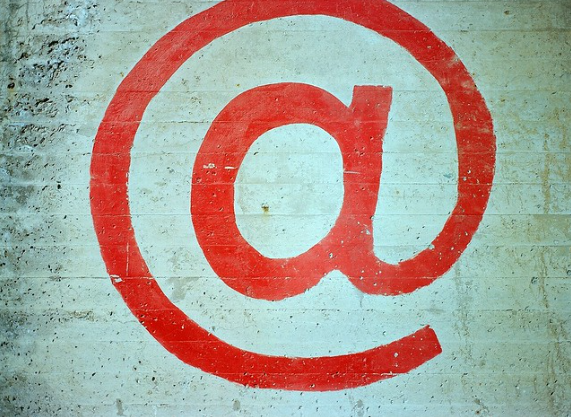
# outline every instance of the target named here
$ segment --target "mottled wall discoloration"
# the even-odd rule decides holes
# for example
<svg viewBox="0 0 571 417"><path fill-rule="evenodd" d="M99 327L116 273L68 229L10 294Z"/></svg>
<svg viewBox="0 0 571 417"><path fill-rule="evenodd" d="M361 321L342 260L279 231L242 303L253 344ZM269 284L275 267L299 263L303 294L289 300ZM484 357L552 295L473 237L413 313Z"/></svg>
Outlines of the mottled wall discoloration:
<svg viewBox="0 0 571 417"><path fill-rule="evenodd" d="M78 153L77 145L83 141L83 153L88 151L90 142L80 135L81 126L69 121L69 116L86 104L74 86L77 79L94 64L85 57L86 39L82 32L89 29L96 15L93 2L30 2L8 1L0 6L2 24L0 72L1 87L0 130L0 217L1 273L0 296L2 300L0 324L1 353L4 371L0 378L0 413L4 415L55 415L68 414L78 406L71 406L63 393L67 392L65 377L56 384L44 366L51 355L58 355L58 348L49 347L60 339L63 324L72 321L93 319L93 311L75 306L65 312L67 300L62 276L69 250L65 248L72 211L65 201L81 198L78 189L70 194L65 159ZM64 355L52 373L75 362ZM44 238L52 235L51 242L46 245ZM82 273L77 270L73 275L78 278Z"/></svg>
<svg viewBox="0 0 571 417"><path fill-rule="evenodd" d="M215 4L211 2L0 0L0 365L0 415L185 415L302 416L447 415L566 416L571 414L571 321L571 156L570 117L571 87L571 4L567 1L398 1L397 5L421 21L452 48L470 71L492 114L498 147L494 186L483 222L459 262L429 287L404 297L374 297L357 292L341 274L333 273L310 291L282 302L261 302L228 289L206 262L191 225L189 200L193 161L213 118L239 93L270 82L308 82L330 91L348 104L354 84L391 84L395 93L389 120L379 203L374 225L376 255L395 262L423 249L438 232L456 196L456 156L446 104L432 79L389 42L327 18L285 20L248 27L208 47L185 65L148 108L136 139L129 187L134 228L147 262L169 298L210 332L245 349L276 355L329 355L356 351L403 336L428 323L438 333L444 353L410 374L357 389L330 393L301 393L243 388L183 364L159 345L135 319L109 280L94 232L89 199L89 167L95 133L116 88L154 42L186 18ZM260 139L243 164L237 183L238 227L264 253L295 253L334 222L342 193L335 142L310 130L283 129ZM305 181L318 175L323 181Z"/></svg>

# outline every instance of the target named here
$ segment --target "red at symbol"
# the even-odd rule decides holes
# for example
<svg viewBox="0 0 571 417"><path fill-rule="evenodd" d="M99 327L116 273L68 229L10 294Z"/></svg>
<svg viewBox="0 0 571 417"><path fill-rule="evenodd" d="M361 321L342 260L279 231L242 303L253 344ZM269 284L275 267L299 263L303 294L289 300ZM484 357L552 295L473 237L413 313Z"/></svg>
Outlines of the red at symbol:
<svg viewBox="0 0 571 417"><path fill-rule="evenodd" d="M184 362L231 381L254 387L296 390L334 390L360 386L408 372L438 355L441 347L434 331L428 326L392 343L361 352L329 357L276 357L244 351L217 338L189 318L165 296L143 259L133 232L128 199L128 180L131 146L147 105L178 68L196 52L217 38L253 22L298 15L323 15L346 20L370 29L394 41L406 50L436 78L446 95L453 117L458 153L458 201L442 230L429 247L412 258L395 265L383 262L374 255L371 218L375 209L380 182L382 144L392 92L388 87L356 86L350 107L346 107L332 95L318 88L303 84L278 84L259 87L237 96L215 119L205 139L195 164L191 194L191 211L198 239L210 264L228 285L245 295L271 300L277 300L298 294L313 286L329 271L337 269L345 273L356 287L370 294L396 295L410 292L427 285L450 269L468 245L482 218L490 195L495 163L495 138L490 114L469 73L453 51L421 23L400 9L384 0L250 0L226 0L182 23L158 41L124 79L109 106L97 133L92 156L90 192L93 219L103 258L115 286L133 313L156 340ZM233 207L235 171L218 169L229 165L239 167L249 147L264 132L289 123L311 123L330 133L341 147L344 171L344 202L336 224L323 240L306 252L294 258L270 259L261 255L244 240L237 227ZM217 167L203 170L204 165Z"/></svg>

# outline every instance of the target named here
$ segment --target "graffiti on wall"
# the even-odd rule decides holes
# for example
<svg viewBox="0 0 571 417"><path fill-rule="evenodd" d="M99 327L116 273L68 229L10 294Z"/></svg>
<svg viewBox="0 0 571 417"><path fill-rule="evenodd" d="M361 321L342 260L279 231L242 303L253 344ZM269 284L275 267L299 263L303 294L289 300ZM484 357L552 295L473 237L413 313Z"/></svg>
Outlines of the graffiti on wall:
<svg viewBox="0 0 571 417"><path fill-rule="evenodd" d="M458 153L458 199L443 228L428 247L411 258L395 264L385 263L374 254L372 225L381 181L383 141L393 94L389 86L355 85L351 104L347 106L330 93L313 85L287 82L260 86L239 94L218 114L207 132L194 164L190 194L192 220L200 247L213 270L230 287L245 296L277 302L300 294L317 284L329 271L340 270L355 287L367 294L394 296L410 293L433 282L452 267L469 244L482 219L491 190L495 164L495 143L491 115L471 76L454 51L432 33L425 25L395 6L383 0L309 0L302 2L291 0L226 0L184 21L152 46L119 86L101 122L94 145L91 166L91 209L101 252L112 282L134 315L157 341L185 363L239 384L263 388L322 391L355 388L411 371L440 354L442 349L435 331L428 325L399 340L364 351L336 356L306 357L284 357L259 354L230 345L198 325L166 297L140 252L133 229L128 199L128 178L135 135L148 104L177 70L198 51L216 39L249 24L283 17L321 15L341 19L369 29L405 48L438 82L445 94L452 114ZM335 138L342 154L344 199L339 217L327 235L307 251L292 258L267 258L250 245L238 230L234 208L234 186L239 168L250 146L264 133L281 126L303 123L316 126Z"/></svg>

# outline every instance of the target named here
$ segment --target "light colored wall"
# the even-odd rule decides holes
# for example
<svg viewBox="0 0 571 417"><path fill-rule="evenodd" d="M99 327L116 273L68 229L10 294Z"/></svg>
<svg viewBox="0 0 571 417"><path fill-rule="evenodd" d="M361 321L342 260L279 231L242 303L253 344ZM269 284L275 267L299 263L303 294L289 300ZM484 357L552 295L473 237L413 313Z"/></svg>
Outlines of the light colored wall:
<svg viewBox="0 0 571 417"><path fill-rule="evenodd" d="M348 106L354 85L390 85L394 92L384 148L381 188L374 224L375 254L388 262L399 262L427 247L442 227L457 198L457 152L450 109L436 80L406 52L388 39L350 23L321 16L294 17L249 25L212 43L186 62L151 102L135 139L128 185L132 220L142 254L165 294L192 319L218 337L243 349L271 355L303 356L336 355L364 350L395 340L429 323L438 335L443 353L407 374L359 388L328 392L305 392L255 389L231 383L181 362L158 343L134 317L110 281L94 231L89 198L90 165L95 135L108 105L122 80L158 39L188 17L216 4L209 1L0 1L1 44L0 79L0 202L1 229L0 286L0 415L247 416L402 416L415 415L565 416L571 414L570 310L571 292L571 151L570 132L571 3L567 1L399 1L395 4L425 24L456 53L471 73L492 114L497 142L496 172L488 209L470 245L451 270L430 285L411 294L389 298L359 292L340 272L333 272L302 295L274 302L245 297L226 286L210 267L197 243L189 211L191 174L196 152L214 117L239 93L264 84L284 81L309 83L329 91ZM238 174L235 204L240 231L264 256L293 257L318 242L335 222L343 196L341 156L333 138L312 126L289 126L270 132L255 142Z"/></svg>

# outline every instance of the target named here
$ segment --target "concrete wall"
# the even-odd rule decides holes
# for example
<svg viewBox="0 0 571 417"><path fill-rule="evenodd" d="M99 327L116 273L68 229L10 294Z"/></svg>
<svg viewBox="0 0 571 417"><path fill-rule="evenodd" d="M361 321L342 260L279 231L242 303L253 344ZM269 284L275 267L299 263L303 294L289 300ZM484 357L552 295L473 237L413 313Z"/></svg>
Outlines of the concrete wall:
<svg viewBox="0 0 571 417"><path fill-rule="evenodd" d="M240 12L223 19L201 14L153 50L153 45L180 23L217 3L208 1L1 0L0 5L1 240L0 275L0 415L380 416L410 415L571 416L571 216L571 149L570 130L571 1L399 1L394 4L429 28L424 32L396 30L385 34L408 42L420 33L421 61L394 40L346 20L321 15L321 8L378 21L380 1L317 3L310 16L294 16L246 25L200 48L159 89L154 83L170 64L163 54L176 49L181 36L192 35L182 45L189 45L246 16ZM208 241L211 226L235 217L238 233L265 258L279 259L271 277L280 277L280 258L295 258L323 240L338 224L350 176L337 140L316 125L333 115L323 110L301 124L283 125L287 117L253 143L240 166L210 165L209 157L220 158L214 137L210 154L199 150L216 117L235 98L264 84L307 83L331 94L340 109L350 108L354 85L391 86L393 97L367 103L386 105L370 120L387 128L374 138L383 141L382 174L378 199L371 181L357 180L375 200L367 207L355 197L350 220L367 213L355 237L372 235L370 249L330 238L331 247L299 264L317 285L269 280L270 291L240 284L263 268L238 250L220 251L220 241ZM428 325L439 342L415 338L410 352L399 345L372 365L336 359L331 365L345 367L337 374L329 374L327 361L280 365L273 357L328 357L366 351L398 340ZM392 281L366 274L372 286L359 288L359 277L336 269L358 269L364 252L396 266L426 250L436 253L430 262L417 265L423 273L396 271ZM467 197L454 237L442 247L435 241L458 200ZM235 176L223 189L213 180L212 196L190 197L202 179L214 174ZM471 96L451 103L442 88L460 81ZM216 192L235 190L233 205L214 215L208 208L219 208ZM258 98L243 109L234 108L228 117L253 121ZM433 276L437 279L420 288L396 289L405 279ZM429 51L431 35L443 41L456 55ZM472 113L480 93L495 127L487 130L486 113ZM414 21L400 13L384 23L402 28ZM127 192L130 212L121 214L121 205L108 200ZM143 113L136 104L149 90L155 95ZM472 122L465 146L457 143L456 134ZM300 112L320 101L313 96L305 104L284 106ZM217 233L234 239L236 230L225 224ZM428 355L418 363L398 356L421 353ZM250 361L273 371L248 373ZM357 166L373 174L375 157ZM131 154L128 176L117 167ZM125 132L138 126L131 149ZM457 69L465 65L477 88ZM222 353L221 340L238 349ZM143 72L132 72L139 61L147 63ZM447 76L440 83L427 68ZM285 95L286 102L301 92L296 88ZM471 183L474 196L457 184ZM379 152L373 148L359 157L366 158ZM236 11L255 2L237 2ZM265 2L260 14L277 3Z"/></svg>

